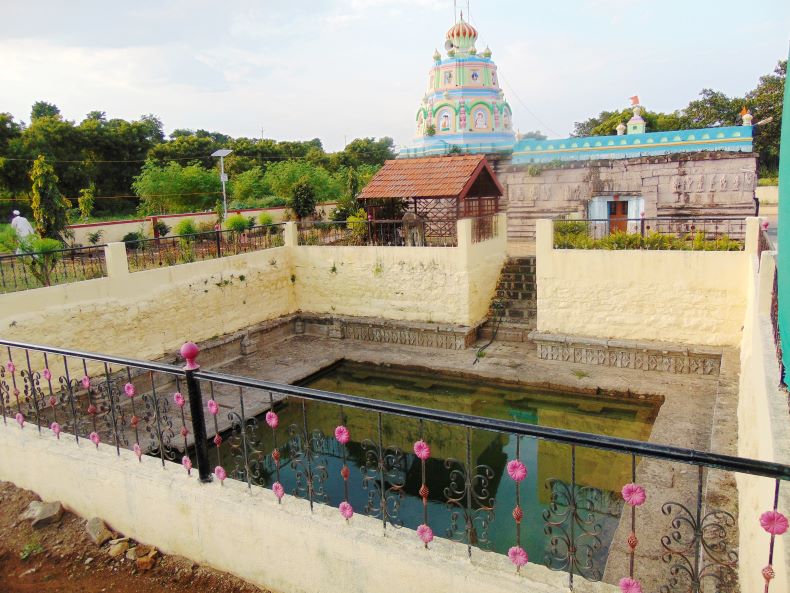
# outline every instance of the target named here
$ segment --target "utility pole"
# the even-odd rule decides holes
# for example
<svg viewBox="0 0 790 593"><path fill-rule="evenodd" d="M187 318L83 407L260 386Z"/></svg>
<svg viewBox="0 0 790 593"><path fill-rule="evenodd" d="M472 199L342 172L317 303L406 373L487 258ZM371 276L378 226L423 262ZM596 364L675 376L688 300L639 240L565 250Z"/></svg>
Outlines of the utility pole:
<svg viewBox="0 0 790 593"><path fill-rule="evenodd" d="M226 186L226 182L228 181L228 177L224 171L224 158L234 151L227 149L221 149L214 152L211 156L220 158L220 178L222 186L223 202L223 208L224 218L227 219L227 209Z"/></svg>

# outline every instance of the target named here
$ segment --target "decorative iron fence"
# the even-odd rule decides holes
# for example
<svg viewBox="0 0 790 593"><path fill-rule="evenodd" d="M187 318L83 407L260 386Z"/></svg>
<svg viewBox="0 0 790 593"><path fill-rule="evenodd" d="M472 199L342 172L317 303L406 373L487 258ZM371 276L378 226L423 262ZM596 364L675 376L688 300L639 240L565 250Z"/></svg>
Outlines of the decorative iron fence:
<svg viewBox="0 0 790 593"><path fill-rule="evenodd" d="M746 236L746 222L744 218L641 218L637 219L559 220L554 220L554 247L560 249L636 249L661 250L730 251L743 250Z"/></svg>
<svg viewBox="0 0 790 593"><path fill-rule="evenodd" d="M143 239L126 242L127 255L130 271L134 272L143 270L235 255L277 247L284 245L284 224L273 224L262 226L255 226L243 231L226 230L151 239Z"/></svg>
<svg viewBox="0 0 790 593"><path fill-rule="evenodd" d="M707 452L394 403L199 370L196 345L184 344L185 367L0 340L6 356L0 369L0 398L3 424L25 427L61 440L82 440L133 450L141 463L175 461L203 482L231 478L268 489L279 501L287 493L310 502L336 506L347 521L357 512L379 519L385 528L411 527L427 550L435 536L463 542L470 556L477 547L507 554L517 570L530 560L566 573L571 590L575 579L620 581L622 590L703 591L705 580L717 591L737 590L737 519L722 505L721 493L707 491L710 477L720 470L773 478L774 505L758 518L772 541L787 525L777 508L780 483L790 479L790 466ZM672 473L673 488L638 483L656 471ZM595 484L603 468L615 465L623 467L611 473L617 484ZM551 469L537 464L539 447L557 462ZM763 574L768 585L772 576L772 551ZM658 499L671 491L672 500Z"/></svg>
<svg viewBox="0 0 790 593"><path fill-rule="evenodd" d="M104 245L72 248L46 252L24 253L9 255L0 255L0 293L12 292L103 277L106 276L106 267Z"/></svg>
<svg viewBox="0 0 790 593"><path fill-rule="evenodd" d="M777 360L779 365L779 380L780 386L787 389L782 345L779 328L778 286L778 275L779 271L777 266L774 271L774 275L772 287L770 315L772 327L773 338L776 351ZM790 399L787 404L790 406Z"/></svg>
<svg viewBox="0 0 790 593"><path fill-rule="evenodd" d="M498 237L497 213L471 218L472 222L472 242L475 243L486 241Z"/></svg>
<svg viewBox="0 0 790 593"><path fill-rule="evenodd" d="M350 220L348 221L306 221L298 223L298 245L342 246L346 245L369 246L383 246L450 247L458 245L455 233L456 220L417 220L413 221L393 220ZM453 229L452 233L445 232L449 227Z"/></svg>

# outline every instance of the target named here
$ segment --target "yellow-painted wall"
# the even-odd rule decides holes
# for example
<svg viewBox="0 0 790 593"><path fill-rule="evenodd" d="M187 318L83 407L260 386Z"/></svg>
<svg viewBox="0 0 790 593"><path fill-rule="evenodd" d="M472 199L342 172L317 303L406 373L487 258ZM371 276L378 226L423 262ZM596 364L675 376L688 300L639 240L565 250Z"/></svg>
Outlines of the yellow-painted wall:
<svg viewBox="0 0 790 593"><path fill-rule="evenodd" d="M537 328L539 332L614 339L662 341L698 345L739 345L746 304L747 253L756 248L756 239L747 238L747 252L709 252L677 251L553 249L553 226L551 220L540 220L537 227Z"/></svg>
<svg viewBox="0 0 790 593"><path fill-rule="evenodd" d="M0 326L5 339L150 359L174 352L187 340L199 341L241 329L255 323L293 312L296 308L292 284L290 280L291 256L288 248L281 247L257 252L128 274L111 255L106 259L112 276L104 278L0 295ZM112 244L120 248L121 259L125 260L124 244ZM119 273L112 273L114 265Z"/></svg>
<svg viewBox="0 0 790 593"><path fill-rule="evenodd" d="M129 273L124 245L116 242L105 247L108 277L0 295L0 331L5 339L143 358L157 358L176 349L186 340L201 341L297 311L315 313L471 325L483 320L493 294L506 249L503 231L496 239L472 245L470 220L458 221L459 246L446 248L297 246L294 223L286 225L285 246L241 255Z"/></svg>
<svg viewBox="0 0 790 593"><path fill-rule="evenodd" d="M472 325L481 321L486 315L505 256L506 246L504 215L499 215L500 233L495 239L475 244L471 243L471 221L462 219L458 223L459 247L345 247L303 246L294 250L294 269L298 307L305 312Z"/></svg>
<svg viewBox="0 0 790 593"><path fill-rule="evenodd" d="M279 506L272 491L233 480L200 485L194 469L190 478L180 464L166 462L164 469L158 460L146 457L139 464L132 451L122 449L117 456L113 446L102 444L97 448L84 439L79 446L65 433L58 441L47 431L40 435L30 426L21 431L15 423L0 426L0 478L36 492L45 500L59 500L67 508L85 517L100 516L115 530L144 543L236 575L269 590L293 593L408 593L425 590L434 593L508 593L515 591L554 593L567 589L567 575L530 562L517 574L507 556L475 549L470 560L465 544L437 538L425 549L414 531L407 529L382 529L381 520L356 514L346 523L337 509L317 503L312 512L308 502L286 495ZM582 593L616 593L619 588L578 578L573 589Z"/></svg>
<svg viewBox="0 0 790 593"><path fill-rule="evenodd" d="M755 255L749 258L749 276L747 286L747 306L741 348L741 365L738 413L738 454L744 457L790 464L790 428L787 421L787 394L778 387L779 370L770 317L770 308L775 268L775 252L764 252L760 263ZM739 498L739 534L741 541L750 543L740 546L740 583L742 591L763 591L764 582L761 572L768 560L770 537L760 526L759 517L763 512L772 509L775 483L772 479L736 474ZM790 589L790 547L786 543L787 535L776 537L773 566L776 574L770 589L772 593L787 593ZM790 517L790 489L785 482L780 490L779 511Z"/></svg>

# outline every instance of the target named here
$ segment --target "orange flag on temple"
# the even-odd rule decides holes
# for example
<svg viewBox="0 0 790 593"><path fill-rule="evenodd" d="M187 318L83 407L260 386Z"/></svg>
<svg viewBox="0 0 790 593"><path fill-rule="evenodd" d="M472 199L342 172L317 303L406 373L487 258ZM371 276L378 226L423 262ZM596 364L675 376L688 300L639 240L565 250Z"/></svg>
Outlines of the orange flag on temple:
<svg viewBox="0 0 790 593"><path fill-rule="evenodd" d="M638 95L633 95L635 96L630 97L631 104L634 105L639 105L639 99Z"/></svg>
<svg viewBox="0 0 790 593"><path fill-rule="evenodd" d="M744 105L741 110L740 113L741 116L745 115L749 112L748 111L745 105Z"/></svg>

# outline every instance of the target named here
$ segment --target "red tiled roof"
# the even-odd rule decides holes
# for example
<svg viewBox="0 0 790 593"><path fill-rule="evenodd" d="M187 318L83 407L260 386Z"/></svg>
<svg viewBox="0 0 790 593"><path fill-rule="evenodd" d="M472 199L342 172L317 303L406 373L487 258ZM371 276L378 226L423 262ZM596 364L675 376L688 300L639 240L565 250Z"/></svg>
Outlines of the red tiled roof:
<svg viewBox="0 0 790 593"><path fill-rule="evenodd" d="M483 170L487 169L497 187L501 187L483 155L464 155L460 156L425 157L421 158L407 158L387 161L359 195L357 199L418 198L458 197L468 190L472 183Z"/></svg>

